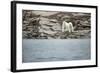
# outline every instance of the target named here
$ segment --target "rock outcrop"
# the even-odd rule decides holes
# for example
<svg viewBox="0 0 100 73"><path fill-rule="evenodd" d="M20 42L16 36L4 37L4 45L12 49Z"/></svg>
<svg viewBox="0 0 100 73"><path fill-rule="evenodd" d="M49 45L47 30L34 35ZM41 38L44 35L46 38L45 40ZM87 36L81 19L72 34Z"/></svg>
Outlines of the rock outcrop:
<svg viewBox="0 0 100 73"><path fill-rule="evenodd" d="M23 29L23 38L28 39L59 39L76 38L80 39L78 38L89 38L91 37L90 32L91 34L90 28L91 30L91 24L90 17L91 17L89 13L78 13L72 12L74 13L70 12L54 12L40 11L24 10L23 11L23 24L22 29L23 27L22 31ZM62 29L62 23L63 19L66 19L66 17L69 17L72 22L74 26L74 32L70 33L66 33L61 31Z"/></svg>

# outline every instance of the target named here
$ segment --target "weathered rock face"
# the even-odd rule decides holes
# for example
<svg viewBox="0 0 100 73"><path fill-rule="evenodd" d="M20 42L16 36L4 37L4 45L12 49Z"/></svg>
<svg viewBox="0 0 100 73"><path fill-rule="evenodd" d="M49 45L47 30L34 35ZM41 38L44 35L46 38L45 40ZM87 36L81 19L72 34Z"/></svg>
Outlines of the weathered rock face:
<svg viewBox="0 0 100 73"><path fill-rule="evenodd" d="M90 14L82 13L78 15L78 13L58 12L47 12L48 14L47 13L46 15L46 11L35 11L27 10L23 10L23 27L22 25L23 31L23 38L30 39L60 39L75 38L90 38L90 31L91 33L90 28L91 28L90 23ZM75 31L71 33L64 32L60 31L62 30L62 19L66 19L66 17L70 17L71 20L74 26L74 29Z"/></svg>
<svg viewBox="0 0 100 73"><path fill-rule="evenodd" d="M44 17L40 18L40 20L39 24L40 24L39 28L40 38L41 38L45 37L46 39L51 38L57 38L57 36L54 36L59 32L61 32L61 23L60 25L56 19L53 19L43 18Z"/></svg>

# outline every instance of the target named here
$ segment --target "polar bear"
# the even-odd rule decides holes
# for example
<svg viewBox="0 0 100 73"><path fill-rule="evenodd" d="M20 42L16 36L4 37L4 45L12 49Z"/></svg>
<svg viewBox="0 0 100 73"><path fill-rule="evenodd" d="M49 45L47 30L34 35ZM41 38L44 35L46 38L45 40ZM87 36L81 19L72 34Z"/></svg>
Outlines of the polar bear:
<svg viewBox="0 0 100 73"><path fill-rule="evenodd" d="M72 23L70 22L63 21L62 26L62 32L64 32L68 31L70 33L74 31L74 28Z"/></svg>

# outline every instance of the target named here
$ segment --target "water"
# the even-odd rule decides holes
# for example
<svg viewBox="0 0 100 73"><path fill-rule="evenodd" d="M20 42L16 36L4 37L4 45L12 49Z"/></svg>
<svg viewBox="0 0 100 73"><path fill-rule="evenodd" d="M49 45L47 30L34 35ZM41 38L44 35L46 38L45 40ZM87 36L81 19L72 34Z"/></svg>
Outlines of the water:
<svg viewBox="0 0 100 73"><path fill-rule="evenodd" d="M91 54L90 51L91 51L90 46L90 39L74 39L58 40L41 40L27 39L23 39L22 44L23 49L22 50L22 60L24 63L29 62L41 62L56 61L62 61L77 60L85 60L90 59Z"/></svg>

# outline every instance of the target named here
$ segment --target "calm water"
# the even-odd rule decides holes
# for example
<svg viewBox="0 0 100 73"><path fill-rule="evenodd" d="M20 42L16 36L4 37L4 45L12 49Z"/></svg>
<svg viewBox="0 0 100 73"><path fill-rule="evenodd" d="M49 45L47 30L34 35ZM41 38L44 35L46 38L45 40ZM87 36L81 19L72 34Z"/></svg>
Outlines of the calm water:
<svg viewBox="0 0 100 73"><path fill-rule="evenodd" d="M75 60L83 60L90 59L90 55L91 57L90 53L91 49L90 51L90 39L74 39L58 40L39 40L27 39L23 39L22 44L23 49L22 50L22 58L23 62L39 62L54 61L60 61Z"/></svg>

